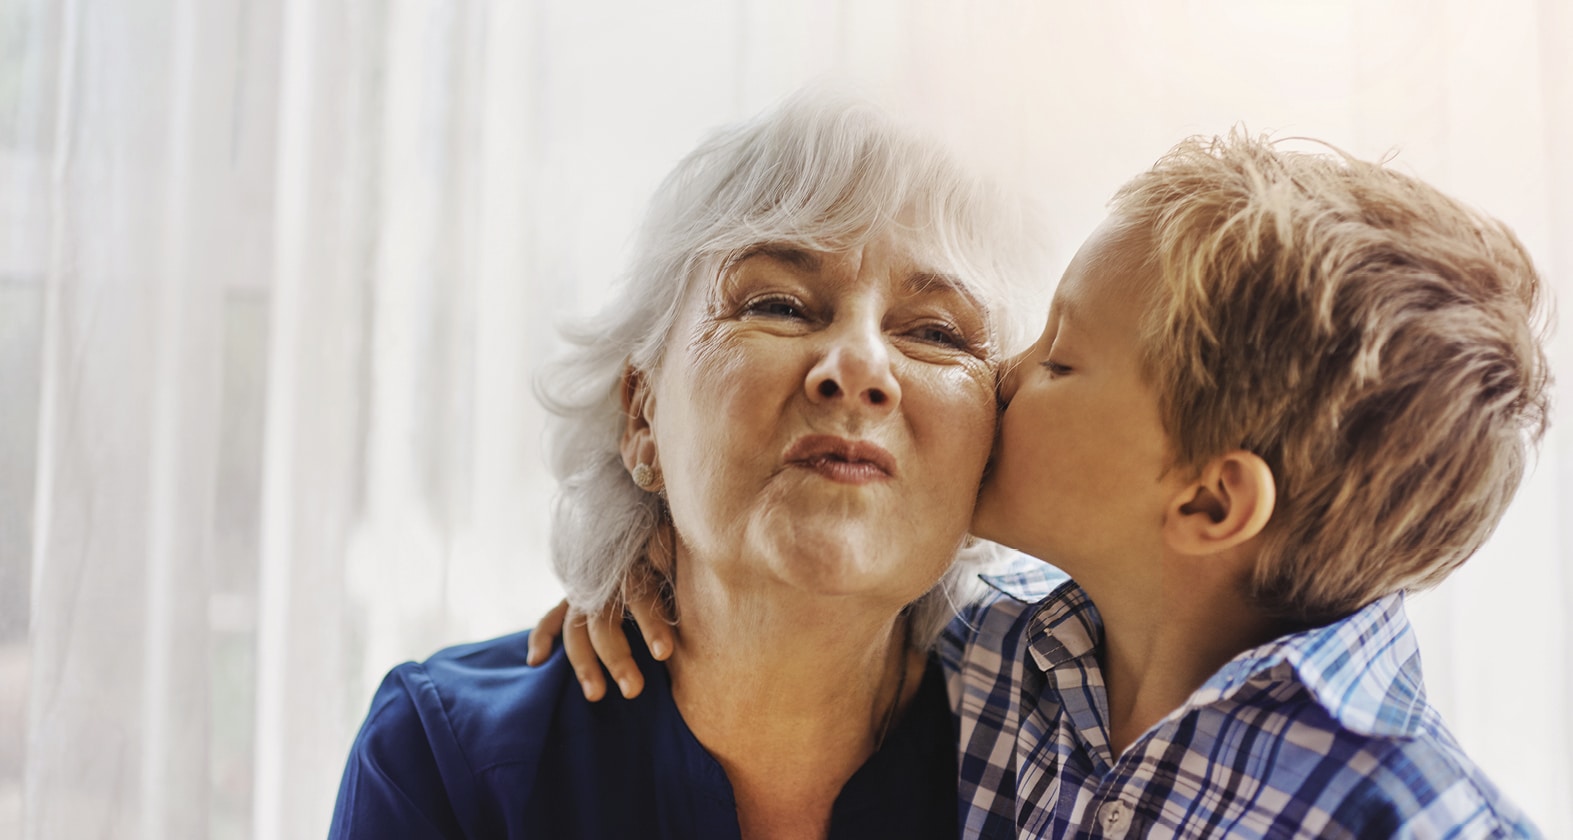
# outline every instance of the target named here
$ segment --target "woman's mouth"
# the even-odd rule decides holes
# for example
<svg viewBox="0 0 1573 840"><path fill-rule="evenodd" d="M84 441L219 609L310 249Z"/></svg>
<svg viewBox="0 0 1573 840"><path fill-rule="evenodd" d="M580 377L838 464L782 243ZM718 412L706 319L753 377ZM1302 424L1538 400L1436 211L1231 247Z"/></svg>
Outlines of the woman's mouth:
<svg viewBox="0 0 1573 840"><path fill-rule="evenodd" d="M788 465L812 471L827 479L840 483L861 484L892 479L895 474L895 461L889 452L876 444L866 441L855 441L828 435L809 435L798 439L788 449L782 458Z"/></svg>

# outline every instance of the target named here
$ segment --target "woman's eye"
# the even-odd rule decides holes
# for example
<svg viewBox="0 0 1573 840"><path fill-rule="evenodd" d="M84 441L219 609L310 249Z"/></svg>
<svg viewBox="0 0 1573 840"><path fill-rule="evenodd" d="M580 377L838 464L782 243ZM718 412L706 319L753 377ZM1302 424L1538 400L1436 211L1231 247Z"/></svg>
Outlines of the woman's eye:
<svg viewBox="0 0 1573 840"><path fill-rule="evenodd" d="M789 297L777 296L754 299L745 304L742 310L744 315L800 319L806 317L805 309L798 301Z"/></svg>
<svg viewBox="0 0 1573 840"><path fill-rule="evenodd" d="M946 325L936 324L927 324L919 327L910 334L922 341L954 348L963 348L967 346L966 340L953 328Z"/></svg>

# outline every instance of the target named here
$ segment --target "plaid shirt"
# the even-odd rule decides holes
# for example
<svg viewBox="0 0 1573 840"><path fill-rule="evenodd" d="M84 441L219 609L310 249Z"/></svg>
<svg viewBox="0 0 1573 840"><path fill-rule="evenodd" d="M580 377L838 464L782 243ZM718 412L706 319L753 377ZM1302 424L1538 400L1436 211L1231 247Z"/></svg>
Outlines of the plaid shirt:
<svg viewBox="0 0 1573 840"><path fill-rule="evenodd" d="M1466 756L1425 699L1417 647L1398 595L1386 597L1331 625L1277 639L1237 655L1174 711L1115 758L1108 748L1106 693L1097 654L1102 638L1101 618L1084 592L1054 567L1034 561L982 579L996 590L953 620L938 643L953 706L959 718L961 825L964 838L1053 837L1215 837L1248 838L1335 837L1538 837L1539 833Z"/></svg>

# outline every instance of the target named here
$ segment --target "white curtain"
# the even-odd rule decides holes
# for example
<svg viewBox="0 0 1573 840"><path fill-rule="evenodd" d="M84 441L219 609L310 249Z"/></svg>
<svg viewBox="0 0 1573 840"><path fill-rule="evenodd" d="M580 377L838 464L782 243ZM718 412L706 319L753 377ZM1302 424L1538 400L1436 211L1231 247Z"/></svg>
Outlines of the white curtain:
<svg viewBox="0 0 1573 840"><path fill-rule="evenodd" d="M30 838L300 838L324 834L345 752L380 674L396 662L526 625L558 597L544 549L550 496L531 375L556 346L553 323L594 309L621 268L643 204L664 172L713 126L748 115L821 74L854 79L1040 199L1049 221L1045 236L1064 261L1098 220L1111 191L1185 134L1249 128L1322 138L1366 157L1398 149L1397 164L1496 214L1517 228L1561 297L1561 329L1550 346L1564 407L1573 369L1573 10L1565 0L1072 2L1068 0L616 3L544 0L0 0L0 835ZM1551 836L1573 836L1573 572L1573 426L1560 423L1493 543L1440 590L1412 600L1434 698L1467 748Z"/></svg>

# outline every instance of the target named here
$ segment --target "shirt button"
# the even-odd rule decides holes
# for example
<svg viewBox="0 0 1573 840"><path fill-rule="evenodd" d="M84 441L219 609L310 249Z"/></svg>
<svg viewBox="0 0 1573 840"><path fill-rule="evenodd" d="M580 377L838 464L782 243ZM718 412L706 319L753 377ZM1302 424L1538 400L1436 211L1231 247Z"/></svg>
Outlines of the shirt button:
<svg viewBox="0 0 1573 840"><path fill-rule="evenodd" d="M1119 832L1126 827L1130 814L1129 810L1123 801L1115 800L1105 804L1100 810L1100 818L1106 832L1113 833Z"/></svg>

